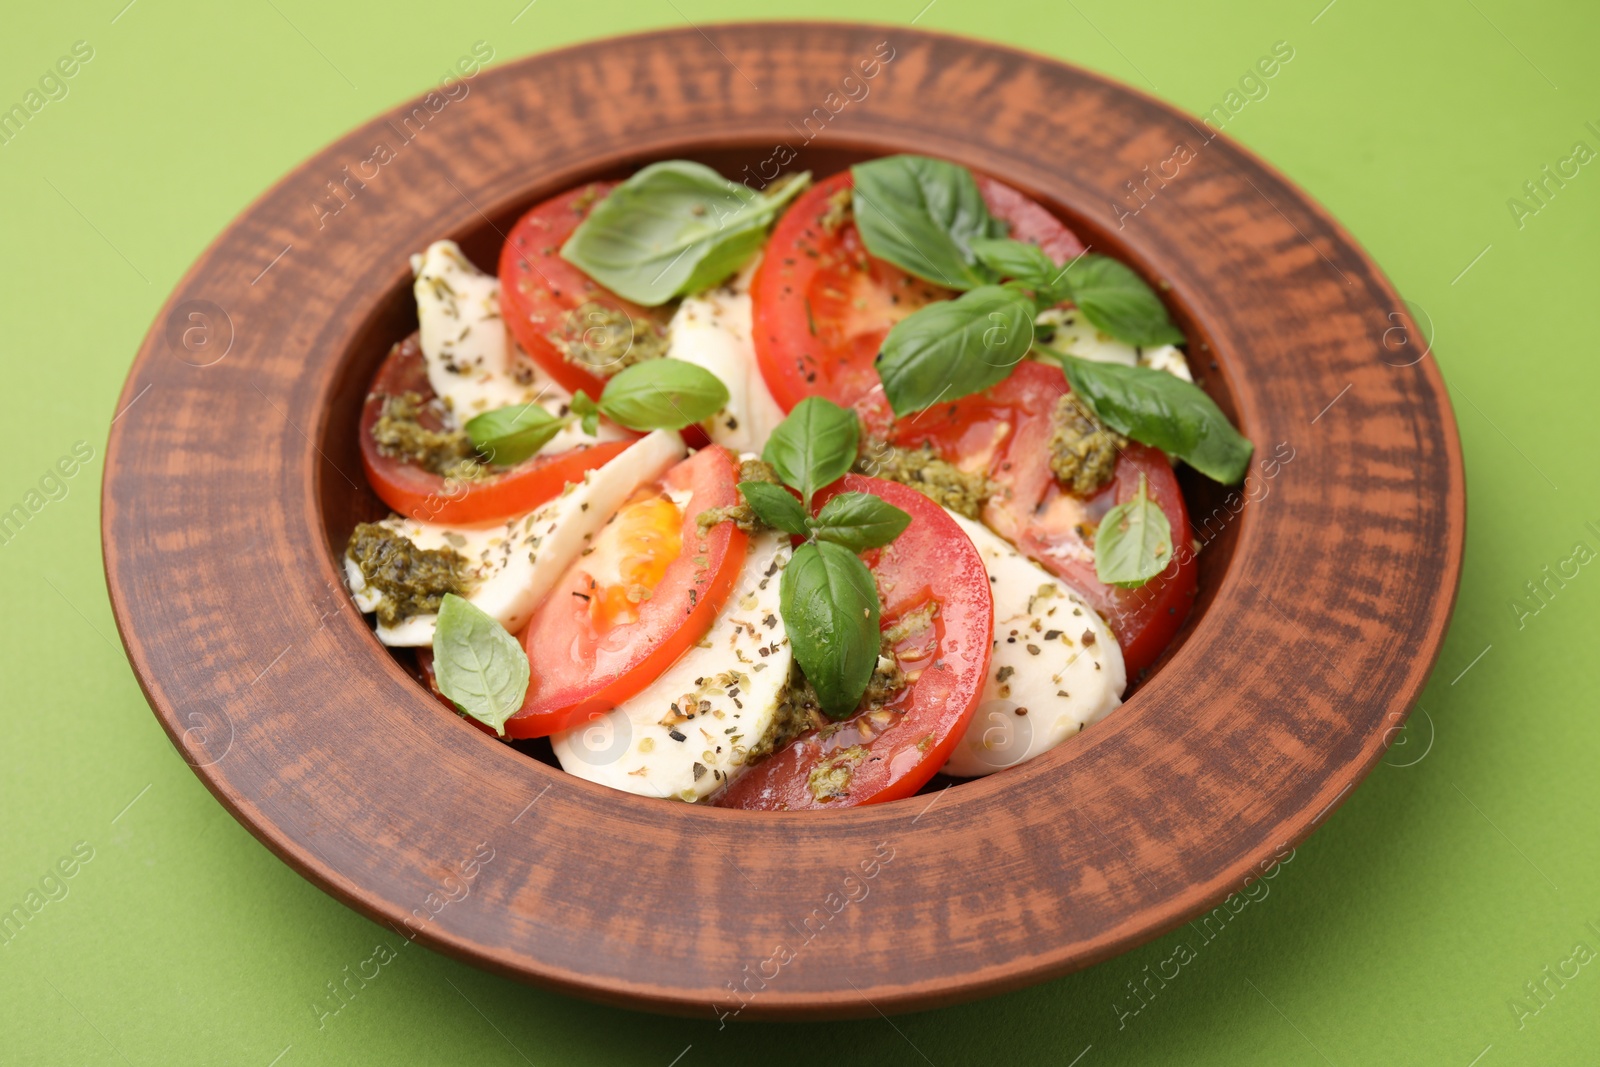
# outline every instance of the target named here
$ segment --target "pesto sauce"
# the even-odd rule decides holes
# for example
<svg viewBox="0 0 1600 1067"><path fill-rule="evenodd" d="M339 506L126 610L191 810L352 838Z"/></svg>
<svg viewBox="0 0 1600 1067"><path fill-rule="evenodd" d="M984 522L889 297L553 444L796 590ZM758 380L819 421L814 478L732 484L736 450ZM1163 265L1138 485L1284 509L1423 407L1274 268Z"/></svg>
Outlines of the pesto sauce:
<svg viewBox="0 0 1600 1067"><path fill-rule="evenodd" d="M883 443L871 445L856 465L857 472L901 483L917 490L937 503L970 519L977 519L984 505L997 489L984 473L977 471L968 472L941 458L926 444L919 449L907 449Z"/></svg>
<svg viewBox="0 0 1600 1067"><path fill-rule="evenodd" d="M825 233L833 235L847 223L853 221L853 198L851 189L839 189L826 199L827 208L819 218L819 224Z"/></svg>
<svg viewBox="0 0 1600 1067"><path fill-rule="evenodd" d="M379 621L385 627L392 627L412 616L437 612L446 593L466 596L468 565L466 558L452 549L420 549L409 539L386 526L376 523L362 523L353 530L346 554L360 569L366 583L384 594L375 612Z"/></svg>
<svg viewBox="0 0 1600 1067"><path fill-rule="evenodd" d="M772 754L809 729L821 727L828 721L821 711L815 693L801 672L797 661L792 661L789 679L769 726L762 736L748 747L744 760L748 766Z"/></svg>
<svg viewBox="0 0 1600 1067"><path fill-rule="evenodd" d="M635 364L664 356L669 345L665 327L647 318L632 318L621 310L590 300L569 311L558 328L547 334L547 338L566 360L602 377L610 377Z"/></svg>
<svg viewBox="0 0 1600 1067"><path fill-rule="evenodd" d="M371 430L381 455L414 463L441 477L467 481L483 476L486 470L467 434L460 430L434 430L422 424L419 418L428 408L419 393L409 392L384 397L381 413Z"/></svg>
<svg viewBox="0 0 1600 1067"><path fill-rule="evenodd" d="M698 514L696 518L698 528L702 535L712 527L724 521L732 521L737 528L748 534L755 534L769 528L742 497L738 503L724 507L710 508ZM778 485L782 484L773 467L759 458L741 461L737 482L755 481Z"/></svg>
<svg viewBox="0 0 1600 1067"><path fill-rule="evenodd" d="M879 659L856 711L847 719L834 722L821 711L815 691L795 660L791 666L790 676L767 732L749 748L745 763L753 763L769 755L809 729L836 729L855 716L880 709L895 697L909 682L894 654L894 647L906 637L927 628L938 611L937 602L909 613L881 634Z"/></svg>
<svg viewBox="0 0 1600 1067"><path fill-rule="evenodd" d="M1128 439L1107 428L1075 394L1068 393L1058 400L1053 416L1055 426L1049 445L1051 470L1066 488L1079 497L1090 497L1113 479L1119 454L1128 444Z"/></svg>
<svg viewBox="0 0 1600 1067"><path fill-rule="evenodd" d="M812 795L818 802L825 803L847 795L854 770L869 753L864 746L854 745L835 753L812 768L808 776L808 786Z"/></svg>

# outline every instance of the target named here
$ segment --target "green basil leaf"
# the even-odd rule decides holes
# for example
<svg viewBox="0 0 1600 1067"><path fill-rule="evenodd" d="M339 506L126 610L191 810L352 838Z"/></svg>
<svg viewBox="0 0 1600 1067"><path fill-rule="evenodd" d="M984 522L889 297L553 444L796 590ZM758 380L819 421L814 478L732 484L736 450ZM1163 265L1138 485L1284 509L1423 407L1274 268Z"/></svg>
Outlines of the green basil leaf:
<svg viewBox="0 0 1600 1067"><path fill-rule="evenodd" d="M686 280L680 285L675 295L689 295L712 288L742 268L765 243L769 225L776 216L775 211L753 224L729 229L694 266Z"/></svg>
<svg viewBox="0 0 1600 1067"><path fill-rule="evenodd" d="M970 289L993 281L992 273L978 262L970 245L975 239L1004 236L1004 224L992 217L970 171L956 164L917 155L895 155L852 166L852 204L855 223L868 252L924 279L949 288Z"/></svg>
<svg viewBox="0 0 1600 1067"><path fill-rule="evenodd" d="M702 367L685 361L663 357L635 364L609 379L598 404L598 412L620 425L637 431L677 430L702 421L722 410L729 400L729 390L716 375Z"/></svg>
<svg viewBox="0 0 1600 1067"><path fill-rule="evenodd" d="M494 618L456 594L445 594L439 610L433 642L435 678L441 692L463 712L494 728L503 737L505 721L521 708L530 679L530 663L520 643Z"/></svg>
<svg viewBox="0 0 1600 1067"><path fill-rule="evenodd" d="M1235 484L1245 476L1253 449L1252 443L1237 432L1214 402L1197 386L1164 371L1089 360L1048 349L1044 350L1060 361L1072 390L1090 406L1103 423L1119 433L1169 453L1222 484Z"/></svg>
<svg viewBox="0 0 1600 1067"><path fill-rule="evenodd" d="M610 192L575 229L561 249L561 256L619 295L645 306L657 306L675 297L708 287L737 270L759 246L765 230L787 202L805 188L809 174L785 183L770 196L729 180L702 164L679 159L649 164Z"/></svg>
<svg viewBox="0 0 1600 1067"><path fill-rule="evenodd" d="M942 399L952 400L983 390L1003 380L1028 351L1032 343L1035 304L1026 294L997 286L985 286L966 293L954 300L928 304L896 324L886 337L876 363L887 397L897 417L924 409Z"/></svg>
<svg viewBox="0 0 1600 1067"><path fill-rule="evenodd" d="M911 523L911 515L872 494L860 492L843 492L831 498L809 525L815 539L841 545L855 553L889 544Z"/></svg>
<svg viewBox="0 0 1600 1067"><path fill-rule="evenodd" d="M598 429L599 407L581 388L573 397L571 404L571 412L579 417L582 431L592 437L597 435Z"/></svg>
<svg viewBox="0 0 1600 1067"><path fill-rule="evenodd" d="M971 247L978 260L1001 277L1018 281L1035 290L1048 289L1062 273L1062 268L1038 245L1009 238L981 238L971 242Z"/></svg>
<svg viewBox="0 0 1600 1067"><path fill-rule="evenodd" d="M873 673L879 653L880 604L872 574L855 554L841 545L825 542L807 542L799 547L783 571L780 589L780 609L795 657L818 696L821 709L833 719L846 718L857 708Z"/></svg>
<svg viewBox="0 0 1600 1067"><path fill-rule="evenodd" d="M847 473L856 460L859 437L859 421L856 414L820 397L803 398L770 435L762 458L774 468L785 483L800 491L807 512L814 493Z"/></svg>
<svg viewBox="0 0 1600 1067"><path fill-rule="evenodd" d="M1084 254L1068 266L1064 284L1066 293L1097 328L1126 343L1138 346L1185 343L1185 337L1170 320L1166 309L1157 295L1131 268L1117 260L1102 255Z"/></svg>
<svg viewBox="0 0 1600 1067"><path fill-rule="evenodd" d="M1145 475L1141 472L1135 497L1110 509L1100 522L1094 543L1096 574L1101 582L1126 588L1139 587L1163 572L1171 561L1173 554L1170 523L1162 510L1148 495Z"/></svg>
<svg viewBox="0 0 1600 1067"><path fill-rule="evenodd" d="M469 420L464 427L475 448L491 463L502 466L514 465L536 454L567 425L567 420L552 414L536 403L509 406L482 413Z"/></svg>
<svg viewBox="0 0 1600 1067"><path fill-rule="evenodd" d="M738 487L746 502L761 520L770 526L796 536L806 536L808 532L806 512L798 501L783 487L767 482L748 481L739 483Z"/></svg>

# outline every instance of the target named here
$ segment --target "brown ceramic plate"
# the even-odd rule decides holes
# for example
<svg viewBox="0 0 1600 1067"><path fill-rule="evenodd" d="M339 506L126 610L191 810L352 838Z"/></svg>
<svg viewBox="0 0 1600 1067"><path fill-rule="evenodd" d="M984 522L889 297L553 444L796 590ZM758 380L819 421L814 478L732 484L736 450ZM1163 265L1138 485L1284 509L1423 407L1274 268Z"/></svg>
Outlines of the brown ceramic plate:
<svg viewBox="0 0 1600 1067"><path fill-rule="evenodd" d="M1322 821L1382 754L1422 688L1444 636L1462 560L1465 490L1459 445L1444 386L1395 291L1340 226L1271 167L1163 104L1077 68L995 46L898 28L802 23L713 26L596 42L502 66L350 132L285 178L232 224L183 279L138 353L111 433L103 505L104 558L117 621L135 671L162 725L217 798L278 856L341 901L433 947L503 974L616 1004L695 1014L740 1010L740 1018L845 1016L935 1006L1038 982L1123 952L1211 908ZM646 160L692 156L735 176L772 170L774 156L823 176L860 159L901 150L950 158L1018 185L1166 288L1206 388L1255 443L1259 462L1243 495L1186 481L1203 551L1202 594L1195 617L1156 675L1113 717L1044 757L987 779L879 806L825 813L760 814L648 801L588 784L494 741L436 704L376 640L343 591L337 557L352 524L384 510L363 482L354 429L363 392L380 357L415 323L406 257L446 235L490 267L509 223L532 202L587 178L625 174Z"/></svg>

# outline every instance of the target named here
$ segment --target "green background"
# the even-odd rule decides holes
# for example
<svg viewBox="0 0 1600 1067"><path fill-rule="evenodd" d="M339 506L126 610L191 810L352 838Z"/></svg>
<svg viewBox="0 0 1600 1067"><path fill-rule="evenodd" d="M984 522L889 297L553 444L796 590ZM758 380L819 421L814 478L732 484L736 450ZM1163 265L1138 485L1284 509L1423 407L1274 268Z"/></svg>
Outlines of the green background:
<svg viewBox="0 0 1600 1067"><path fill-rule="evenodd" d="M1511 601L1582 541L1600 549L1594 458L1600 443L1593 337L1600 332L1600 163L1586 166L1519 227L1506 201L1600 128L1599 13L1591 3L1525 5L1506 0L1160 3L915 0L767 4L760 14L905 22L994 39L1082 63L1197 112L1210 108L1280 39L1296 57L1226 128L1323 202L1371 252L1431 328L1460 422L1471 496L1466 568L1453 629L1404 741L1226 929L1126 1024L1127 983L1175 951L1180 934L1056 983L951 1010L825 1026L716 1024L633 1015L535 991L410 947L321 1029L311 1005L333 979L395 937L316 891L256 843L205 791L149 714L117 642L100 569L97 493L105 436L130 359L165 296L212 237L287 169L350 127L430 86L478 39L501 61L605 34L753 16L752 6L703 0L510 0L420 5L264 0L221 4L103 1L10 6L0 45L0 107L10 107L79 39L95 56L0 154L6 402L0 424L0 511L20 501L79 439L95 456L0 552L6 721L0 760L0 911L20 902L81 841L94 856L0 953L0 1060L9 1063L624 1063L795 1062L1144 1064L1574 1064L1600 1061L1600 961L1532 1001L1524 989L1583 943L1600 950L1600 875L1600 728L1595 724L1600 567L1587 566L1519 619Z"/></svg>

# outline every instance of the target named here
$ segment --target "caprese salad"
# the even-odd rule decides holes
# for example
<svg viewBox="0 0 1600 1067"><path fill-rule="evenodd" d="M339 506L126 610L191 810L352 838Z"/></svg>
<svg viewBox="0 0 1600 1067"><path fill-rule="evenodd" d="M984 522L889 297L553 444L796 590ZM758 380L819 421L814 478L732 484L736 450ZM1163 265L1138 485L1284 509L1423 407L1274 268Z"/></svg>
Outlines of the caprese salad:
<svg viewBox="0 0 1600 1067"><path fill-rule="evenodd" d="M1112 711L1183 626L1196 592L1196 564L1175 462L1226 484L1243 478L1252 448L1190 376L1181 333L1156 294L1127 264L1090 252L1051 212L1015 188L947 161L904 155L871 160L819 181L799 172L754 190L693 161L655 162L621 182L590 182L537 204L511 230L492 274L441 240L411 258L419 329L394 346L373 380L358 427L366 478L393 514L353 530L343 562L351 594L386 646L414 650L419 678L463 718L506 740L546 737L565 771L634 794L751 809L835 808L910 796L939 772L968 778L1008 768L1058 746Z"/></svg>

